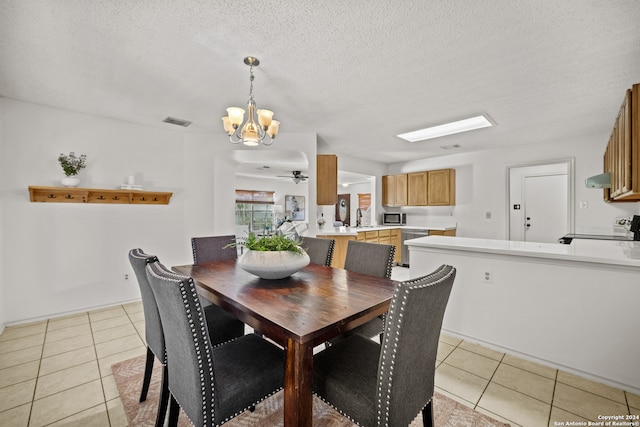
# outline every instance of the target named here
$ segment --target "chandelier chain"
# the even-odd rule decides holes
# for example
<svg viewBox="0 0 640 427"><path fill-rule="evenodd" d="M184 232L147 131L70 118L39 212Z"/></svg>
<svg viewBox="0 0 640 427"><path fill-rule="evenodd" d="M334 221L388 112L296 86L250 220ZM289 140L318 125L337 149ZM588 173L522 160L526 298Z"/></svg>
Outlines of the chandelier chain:
<svg viewBox="0 0 640 427"><path fill-rule="evenodd" d="M253 94L253 84L254 78L253 69L253 65L254 64L250 65L250 87L249 96L251 101L254 101Z"/></svg>

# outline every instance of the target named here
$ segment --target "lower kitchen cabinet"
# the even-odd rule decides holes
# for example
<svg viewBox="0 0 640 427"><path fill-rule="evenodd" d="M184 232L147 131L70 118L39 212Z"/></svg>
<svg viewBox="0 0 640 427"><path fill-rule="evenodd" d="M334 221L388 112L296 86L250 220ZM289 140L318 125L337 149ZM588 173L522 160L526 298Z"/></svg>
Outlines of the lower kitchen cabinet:
<svg viewBox="0 0 640 427"><path fill-rule="evenodd" d="M335 268L344 268L348 243L349 240L355 240L357 236L349 236L327 235L316 235L317 238L331 239L335 240L334 250L332 258L332 262L331 266Z"/></svg>
<svg viewBox="0 0 640 427"><path fill-rule="evenodd" d="M456 236L456 231L457 230L454 229L450 230L429 230L429 235L434 236L452 236L452 237Z"/></svg>
<svg viewBox="0 0 640 427"><path fill-rule="evenodd" d="M390 229L370 231L360 231L357 236L357 240L370 243L389 244L395 245L396 247L394 258L394 262L401 265L401 254L402 250L401 241L401 233L400 229L394 228L395 229Z"/></svg>

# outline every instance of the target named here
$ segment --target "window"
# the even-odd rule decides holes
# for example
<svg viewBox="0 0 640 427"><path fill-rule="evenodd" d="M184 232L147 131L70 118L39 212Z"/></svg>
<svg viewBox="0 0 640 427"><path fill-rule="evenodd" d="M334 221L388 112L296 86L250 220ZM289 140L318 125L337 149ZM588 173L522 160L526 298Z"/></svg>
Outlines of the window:
<svg viewBox="0 0 640 427"><path fill-rule="evenodd" d="M246 226L248 231L261 232L272 227L274 219L273 213L274 197L274 192L266 191L236 190L235 224L238 226Z"/></svg>
<svg viewBox="0 0 640 427"><path fill-rule="evenodd" d="M371 203L371 194L369 193L358 193L358 207L363 211L364 211L370 207Z"/></svg>

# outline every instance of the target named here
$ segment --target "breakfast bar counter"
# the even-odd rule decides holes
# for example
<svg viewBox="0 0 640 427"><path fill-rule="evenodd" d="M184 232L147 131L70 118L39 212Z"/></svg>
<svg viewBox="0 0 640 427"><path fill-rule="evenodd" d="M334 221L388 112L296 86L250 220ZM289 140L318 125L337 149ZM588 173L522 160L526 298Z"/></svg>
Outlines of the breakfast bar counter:
<svg viewBox="0 0 640 427"><path fill-rule="evenodd" d="M411 253L410 277L416 277L428 273L442 264L450 264L457 268L457 275L443 323L443 329L450 333L514 355L640 394L640 371L637 360L640 353L640 343L637 332L640 327L640 242L625 241L575 240L569 245L549 243L522 242L456 237L430 236L406 241Z"/></svg>
<svg viewBox="0 0 640 427"><path fill-rule="evenodd" d="M547 243L512 241L458 237L452 238L443 238L439 236L429 236L431 237L408 240L407 243L413 251L419 248L437 248L443 250L463 251L473 253L491 254L495 255L544 259L561 263L574 263L585 262L620 267L624 266L640 268L640 242L603 240L574 239L571 244Z"/></svg>

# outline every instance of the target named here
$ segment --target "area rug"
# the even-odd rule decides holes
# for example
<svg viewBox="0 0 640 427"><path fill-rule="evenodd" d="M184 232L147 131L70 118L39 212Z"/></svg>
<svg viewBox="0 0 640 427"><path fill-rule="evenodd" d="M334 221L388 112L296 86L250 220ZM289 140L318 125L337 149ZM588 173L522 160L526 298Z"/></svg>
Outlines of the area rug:
<svg viewBox="0 0 640 427"><path fill-rule="evenodd" d="M140 356L112 365L113 374L130 427L154 426L155 422L160 385L161 368L157 361L153 370L153 374L146 402L138 402L144 370L145 356ZM436 393L434 399L435 425L439 427L503 427L509 425L497 421L440 394ZM283 407L282 390L257 405L254 412L246 411L224 425L230 427L263 426L283 426ZM351 427L355 425L314 395L313 404L313 427ZM192 425L182 412L179 418L179 427L188 427ZM410 427L422 427L421 414L411 423Z"/></svg>

